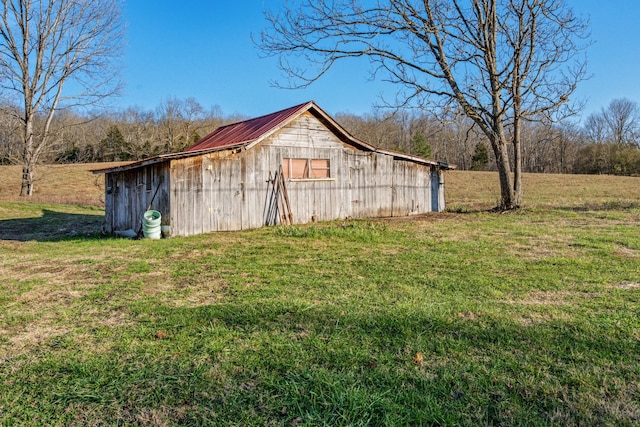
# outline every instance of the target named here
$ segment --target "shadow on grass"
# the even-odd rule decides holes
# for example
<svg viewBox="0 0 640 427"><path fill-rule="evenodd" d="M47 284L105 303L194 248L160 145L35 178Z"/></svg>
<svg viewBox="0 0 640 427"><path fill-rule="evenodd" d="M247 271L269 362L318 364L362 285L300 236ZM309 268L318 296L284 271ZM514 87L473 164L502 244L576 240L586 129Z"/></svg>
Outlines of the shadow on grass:
<svg viewBox="0 0 640 427"><path fill-rule="evenodd" d="M43 209L41 217L19 218L0 220L0 240L29 241L56 241L81 238L97 238L101 236L101 229L104 219L104 215L98 215L76 214Z"/></svg>

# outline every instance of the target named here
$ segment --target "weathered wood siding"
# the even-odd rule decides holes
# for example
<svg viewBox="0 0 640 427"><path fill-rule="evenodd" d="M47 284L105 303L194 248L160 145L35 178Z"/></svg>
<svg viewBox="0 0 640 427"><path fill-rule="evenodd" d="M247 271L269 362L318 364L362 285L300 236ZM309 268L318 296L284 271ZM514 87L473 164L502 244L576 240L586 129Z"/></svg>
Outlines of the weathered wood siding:
<svg viewBox="0 0 640 427"><path fill-rule="evenodd" d="M138 233L142 223L142 216L150 204L151 209L157 210L162 214L162 224L169 224L169 189L168 162L165 162L141 168L120 172L109 173L105 174L105 231L110 233L132 229Z"/></svg>
<svg viewBox="0 0 640 427"><path fill-rule="evenodd" d="M405 161L395 160L394 164L393 179L392 216L405 216L413 214L425 213L431 211L431 168L416 163Z"/></svg>
<svg viewBox="0 0 640 427"><path fill-rule="evenodd" d="M171 198L171 235L190 235L213 231L239 230L249 228L256 228L262 225L264 199L267 187L268 169L262 169L265 159L257 159L257 151L252 150L239 153L227 151L172 161L171 170L172 183Z"/></svg>

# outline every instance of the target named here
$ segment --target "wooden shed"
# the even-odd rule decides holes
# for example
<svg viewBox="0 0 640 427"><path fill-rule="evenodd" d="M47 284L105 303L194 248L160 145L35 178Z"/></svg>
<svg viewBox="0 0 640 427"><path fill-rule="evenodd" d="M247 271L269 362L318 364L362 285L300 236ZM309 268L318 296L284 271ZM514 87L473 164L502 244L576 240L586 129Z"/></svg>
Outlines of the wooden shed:
<svg viewBox="0 0 640 427"><path fill-rule="evenodd" d="M105 176L105 231L111 233L131 229L139 232L143 214L149 206L162 214L162 223L172 236L184 236L216 231L241 230L282 223L300 223L347 218L402 216L441 211L445 208L443 171L450 168L447 164L378 148L353 137L331 117L313 102L308 102L281 111L219 128L182 152L162 155L115 167L92 171Z"/></svg>

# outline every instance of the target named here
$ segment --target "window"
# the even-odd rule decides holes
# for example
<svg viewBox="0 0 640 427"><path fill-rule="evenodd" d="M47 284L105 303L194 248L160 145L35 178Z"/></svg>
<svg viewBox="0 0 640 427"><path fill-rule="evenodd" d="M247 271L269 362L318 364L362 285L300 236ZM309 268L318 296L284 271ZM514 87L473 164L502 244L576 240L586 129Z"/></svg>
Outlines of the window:
<svg viewBox="0 0 640 427"><path fill-rule="evenodd" d="M283 159L283 172L285 177L288 178L301 179L309 177L308 168L308 159Z"/></svg>
<svg viewBox="0 0 640 427"><path fill-rule="evenodd" d="M311 178L330 178L330 174L329 159L314 159L310 161L311 165Z"/></svg>
<svg viewBox="0 0 640 427"><path fill-rule="evenodd" d="M152 190L153 178L153 173L152 168L148 166L146 169L146 191L148 192Z"/></svg>
<svg viewBox="0 0 640 427"><path fill-rule="evenodd" d="M296 179L326 179L331 177L330 170L330 163L328 159L299 159L285 158L283 161L283 173L285 178Z"/></svg>
<svg viewBox="0 0 640 427"><path fill-rule="evenodd" d="M111 194L113 191L114 183L114 179L112 174L106 174L106 190L107 194Z"/></svg>

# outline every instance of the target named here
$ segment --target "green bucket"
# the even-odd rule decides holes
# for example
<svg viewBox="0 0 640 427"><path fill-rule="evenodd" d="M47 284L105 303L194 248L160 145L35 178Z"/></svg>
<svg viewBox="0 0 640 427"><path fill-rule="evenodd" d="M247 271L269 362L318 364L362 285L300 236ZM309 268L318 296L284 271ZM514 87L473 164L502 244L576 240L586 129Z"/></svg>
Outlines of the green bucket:
<svg viewBox="0 0 640 427"><path fill-rule="evenodd" d="M143 234L145 238L154 239L161 239L161 216L160 212L153 210L149 210L144 213L143 217L142 228Z"/></svg>

